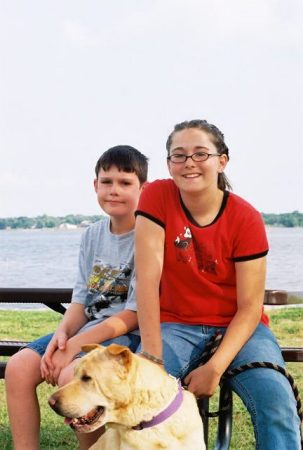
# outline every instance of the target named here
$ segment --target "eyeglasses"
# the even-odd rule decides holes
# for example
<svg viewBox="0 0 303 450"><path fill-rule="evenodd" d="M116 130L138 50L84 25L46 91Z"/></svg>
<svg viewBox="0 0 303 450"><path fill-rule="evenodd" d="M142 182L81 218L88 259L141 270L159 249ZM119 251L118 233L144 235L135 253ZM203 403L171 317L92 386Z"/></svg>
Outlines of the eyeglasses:
<svg viewBox="0 0 303 450"><path fill-rule="evenodd" d="M166 159L175 164L179 164L184 163L186 162L188 158L190 158L195 162L201 162L205 161L210 157L217 156L221 156L221 154L214 153L198 152L197 152L191 155L188 155L176 153L171 155L167 157L168 158Z"/></svg>

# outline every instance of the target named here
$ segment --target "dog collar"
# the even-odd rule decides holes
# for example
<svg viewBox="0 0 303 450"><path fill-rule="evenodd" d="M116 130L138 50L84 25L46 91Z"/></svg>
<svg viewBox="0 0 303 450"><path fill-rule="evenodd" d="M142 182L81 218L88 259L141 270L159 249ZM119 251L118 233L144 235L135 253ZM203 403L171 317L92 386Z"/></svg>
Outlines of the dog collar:
<svg viewBox="0 0 303 450"><path fill-rule="evenodd" d="M178 381L178 391L175 397L169 405L161 412L157 415L153 417L150 421L143 421L141 422L137 425L131 428L137 430L142 430L146 428L152 427L161 423L167 419L177 411L181 405L183 400L183 389L181 385L180 381Z"/></svg>

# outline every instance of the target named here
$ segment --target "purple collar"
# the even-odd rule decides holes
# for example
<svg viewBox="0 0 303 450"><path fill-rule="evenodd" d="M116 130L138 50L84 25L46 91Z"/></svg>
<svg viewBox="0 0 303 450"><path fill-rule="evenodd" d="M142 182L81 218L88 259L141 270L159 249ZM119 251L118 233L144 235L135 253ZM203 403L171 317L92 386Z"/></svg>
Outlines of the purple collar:
<svg viewBox="0 0 303 450"><path fill-rule="evenodd" d="M152 427L161 423L167 419L178 410L178 409L181 405L183 400L183 389L181 385L180 381L178 381L178 391L175 397L169 405L161 412L157 415L153 417L150 421L144 421L140 422L137 426L132 427L132 429L137 430L141 430L147 428Z"/></svg>

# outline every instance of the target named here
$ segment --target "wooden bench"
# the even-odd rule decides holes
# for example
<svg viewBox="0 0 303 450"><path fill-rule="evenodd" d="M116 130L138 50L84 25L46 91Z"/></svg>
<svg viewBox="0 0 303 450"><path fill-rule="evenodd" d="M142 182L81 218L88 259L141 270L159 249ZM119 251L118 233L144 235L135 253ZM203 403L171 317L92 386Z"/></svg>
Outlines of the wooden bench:
<svg viewBox="0 0 303 450"><path fill-rule="evenodd" d="M0 303L14 303L18 304L27 303L42 304L57 312L64 314L66 309L64 304L70 303L72 294L72 289L62 289L50 288L40 289L22 288L18 289L10 288L0 288ZM232 428L232 391L224 384L220 392L219 411L223 403L226 403L226 397L228 400L228 408L220 413L218 420L218 432L215 450L226 450L229 448ZM286 291L265 290L264 305L288 305L288 295ZM10 356L17 352L27 342L1 340L0 343L0 356ZM283 347L282 352L285 362L303 362L303 348L291 347ZM204 399L197 402L202 416L203 417L202 411L208 409L208 400ZM208 442L208 420L203 418L205 434L205 441ZM6 362L0 362L0 378L4 378Z"/></svg>

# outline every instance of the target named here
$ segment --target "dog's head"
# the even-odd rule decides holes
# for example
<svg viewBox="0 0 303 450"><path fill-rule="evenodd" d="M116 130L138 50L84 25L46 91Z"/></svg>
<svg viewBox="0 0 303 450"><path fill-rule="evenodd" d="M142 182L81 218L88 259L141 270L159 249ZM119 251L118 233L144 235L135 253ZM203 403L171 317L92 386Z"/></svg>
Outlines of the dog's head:
<svg viewBox="0 0 303 450"><path fill-rule="evenodd" d="M108 347L103 347L93 344L83 346L82 350L89 353L82 358L76 368L74 377L71 382L58 390L49 398L49 404L58 414L66 417L65 422L70 425L75 431L84 432L92 432L108 422L116 422L124 409L130 403L132 396L132 367L134 364L134 356L128 348L116 344L112 344Z"/></svg>

